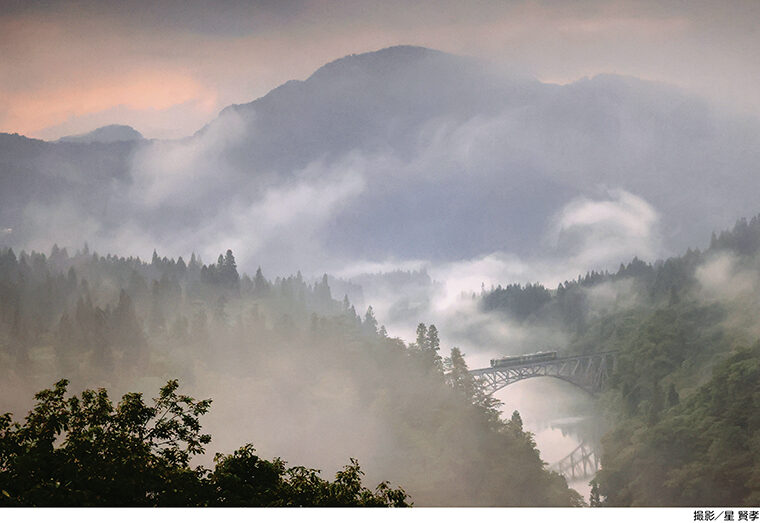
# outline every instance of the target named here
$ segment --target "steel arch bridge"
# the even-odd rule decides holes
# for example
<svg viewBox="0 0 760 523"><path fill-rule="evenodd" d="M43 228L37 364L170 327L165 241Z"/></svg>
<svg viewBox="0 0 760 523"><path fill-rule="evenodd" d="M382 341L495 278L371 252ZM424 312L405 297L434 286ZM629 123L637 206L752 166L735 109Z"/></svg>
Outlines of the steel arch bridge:
<svg viewBox="0 0 760 523"><path fill-rule="evenodd" d="M552 360L483 368L470 371L478 386L487 394L491 394L509 385L522 380L537 377L552 377L566 381L594 395L602 390L616 363L617 351L601 352L557 358ZM600 468L599 453L596 446L583 441L570 454L548 467L571 480L591 478Z"/></svg>
<svg viewBox="0 0 760 523"><path fill-rule="evenodd" d="M610 375L616 361L617 351L593 353L557 358L552 360L483 368L469 371L477 383L486 394L491 394L518 381L536 377L552 377L566 381L586 391L592 395L601 391Z"/></svg>

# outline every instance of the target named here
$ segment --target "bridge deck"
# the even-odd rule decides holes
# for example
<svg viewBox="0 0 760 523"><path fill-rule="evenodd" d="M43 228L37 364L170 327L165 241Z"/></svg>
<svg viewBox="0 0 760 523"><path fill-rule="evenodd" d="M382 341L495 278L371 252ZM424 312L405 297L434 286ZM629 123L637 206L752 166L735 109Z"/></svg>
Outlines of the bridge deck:
<svg viewBox="0 0 760 523"><path fill-rule="evenodd" d="M527 368L531 368L542 365L551 364L551 365L574 361L581 359L586 359L590 357L603 356L617 354L619 351L605 351L603 352L599 352L560 357L550 360L534 362L529 362L512 365L489 367L474 369L469 371L470 374L476 376L502 370Z"/></svg>
<svg viewBox="0 0 760 523"><path fill-rule="evenodd" d="M486 394L490 394L515 382L530 378L543 377L552 377L567 381L592 394L599 392L603 387L604 383L609 376L616 359L617 351L607 351L602 352L572 355L548 360L518 363L510 365L483 368L470 371L471 375Z"/></svg>

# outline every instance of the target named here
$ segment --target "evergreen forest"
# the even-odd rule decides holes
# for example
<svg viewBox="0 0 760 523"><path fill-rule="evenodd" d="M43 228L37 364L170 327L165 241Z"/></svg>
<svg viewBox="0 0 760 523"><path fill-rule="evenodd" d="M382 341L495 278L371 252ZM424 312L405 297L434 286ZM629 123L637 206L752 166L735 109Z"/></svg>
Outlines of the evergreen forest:
<svg viewBox="0 0 760 523"><path fill-rule="evenodd" d="M347 299L334 300L326 276L310 285L299 274L267 280L260 268L252 277L239 274L232 251L220 255L216 263L206 264L193 255L188 262L153 255L151 261L93 253L86 247L73 254L54 246L49 255L3 250L0 259L0 368L5 415L0 426L0 504L25 506L96 505L254 506L435 505L567 506L583 503L561 475L546 470L531 434L523 430L519 413L502 420L498 403L475 387L460 349L443 352L435 325L419 324L416 341L407 344L380 327L370 306L361 317ZM313 464L341 469L332 483ZM360 483L363 478L378 487L371 491ZM160 391L153 404L144 400ZM109 397L124 395L116 405Z"/></svg>
<svg viewBox="0 0 760 523"><path fill-rule="evenodd" d="M551 325L568 335L567 354L579 354L609 350L620 351L616 369L598 403L613 428L602 438L602 468L593 481L591 505L614 506L753 506L760 501L760 341L760 217L739 220L732 229L713 235L706 250L690 250L681 256L648 264L636 258L615 272L590 272L550 290L539 284L499 286L477 298L481 309L499 313L505 321L517 321L532 327Z"/></svg>

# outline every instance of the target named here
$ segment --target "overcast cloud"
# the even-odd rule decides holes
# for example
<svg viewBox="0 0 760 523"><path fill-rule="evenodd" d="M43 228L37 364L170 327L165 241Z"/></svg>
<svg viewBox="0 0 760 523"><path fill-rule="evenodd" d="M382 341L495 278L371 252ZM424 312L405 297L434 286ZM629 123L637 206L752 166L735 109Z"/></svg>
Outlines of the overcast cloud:
<svg viewBox="0 0 760 523"><path fill-rule="evenodd" d="M276 1L207 3L166 1L80 2L49 1L36 3L6 0L0 10L0 130L48 139L84 132L98 126L116 122L132 125L149 137L178 137L192 134L226 105L250 101L291 78L304 78L314 69L335 57L400 44L420 45L491 60L504 67L534 75L543 80L564 83L599 73L618 73L667 82L688 88L741 112L760 112L760 95L754 87L760 71L756 55L760 45L756 24L760 17L760 5L754 1L676 3L590 0L572 3L555 1L401 2Z"/></svg>

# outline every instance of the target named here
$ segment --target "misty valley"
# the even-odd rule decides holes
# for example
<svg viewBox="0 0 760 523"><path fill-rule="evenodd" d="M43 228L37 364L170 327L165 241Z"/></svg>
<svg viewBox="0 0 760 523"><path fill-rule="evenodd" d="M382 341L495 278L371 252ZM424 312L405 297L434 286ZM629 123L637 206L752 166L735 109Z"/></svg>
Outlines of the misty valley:
<svg viewBox="0 0 760 523"><path fill-rule="evenodd" d="M310 284L299 274L269 280L259 268L253 277L239 273L232 250L220 255L216 263L153 256L150 262L80 249L73 254L54 246L50 253L2 251L0 263L3 404L6 410L30 415L1 418L3 504L62 505L304 505L433 505L564 506L584 503L562 475L548 468L518 411L503 417L499 402L469 370L460 348L442 348L437 326L420 323L411 344L390 335L369 306L361 316L347 298L334 298L326 276ZM592 413L605 423L573 423L563 428L597 448L602 469L591 475L591 505L642 505L753 504L758 498L756 429L760 357L756 319L759 310L760 219L754 218L714 237L709 247L653 264L634 259L614 273L591 272L551 290L539 285L510 285L463 297L500 322L518 322L528 329L561 331L569 341L561 356L595 354L600 346L618 353L614 368L592 403ZM582 409L583 398L550 387L535 395L556 415ZM313 470L340 470L333 484ZM526 356L491 362L505 368ZM538 361L551 362L558 354L545 353ZM158 395L152 408L142 399ZM360 481L381 485L373 492Z"/></svg>
<svg viewBox="0 0 760 523"><path fill-rule="evenodd" d="M471 58L414 46L396 46L330 61L302 80L289 80L250 102L217 107L214 96L207 102L213 113L196 132L177 139L149 139L129 125L113 124L51 140L0 132L0 507L109 507L513 507L740 507L760 505L760 213L757 168L760 163L760 119L728 109L673 85L611 73L558 84ZM176 102L169 84L170 113L146 101L151 118L194 111L192 101ZM107 117L137 108L123 104Z"/></svg>

